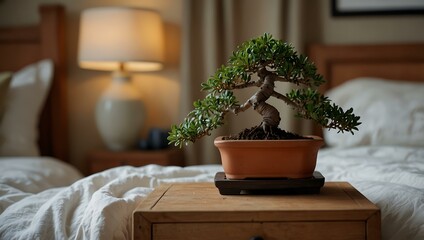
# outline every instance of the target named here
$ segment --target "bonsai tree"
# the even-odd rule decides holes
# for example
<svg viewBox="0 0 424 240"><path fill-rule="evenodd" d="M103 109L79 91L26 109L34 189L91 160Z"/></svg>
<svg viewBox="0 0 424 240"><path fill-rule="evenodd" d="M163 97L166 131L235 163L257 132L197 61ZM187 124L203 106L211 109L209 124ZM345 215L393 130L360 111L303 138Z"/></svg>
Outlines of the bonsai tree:
<svg viewBox="0 0 424 240"><path fill-rule="evenodd" d="M345 111L333 103L329 99L318 92L316 88L325 82L323 77L317 73L316 67L306 56L298 55L294 48L289 44L280 40L273 39L270 34L265 34L257 38L243 43L238 48L232 55L227 64L221 67L205 82L201 84L202 90L208 92L205 98L194 102L194 108L188 115L181 124L172 126L168 140L176 145L186 144L206 135L210 135L211 131L221 126L224 118L227 113L237 114L251 108L262 116L262 122L255 127L247 129L234 138L241 139L279 139L301 137L279 129L280 117L279 111L273 106L266 102L271 96L284 102L294 109L297 116L306 119L311 119L323 127L337 129L341 132L349 132L353 134L360 122L358 121L360 117L354 115L352 108ZM245 102L240 105L233 92L235 90L257 86L258 91ZM285 94L277 92L275 88L275 82L288 82L300 86Z"/></svg>

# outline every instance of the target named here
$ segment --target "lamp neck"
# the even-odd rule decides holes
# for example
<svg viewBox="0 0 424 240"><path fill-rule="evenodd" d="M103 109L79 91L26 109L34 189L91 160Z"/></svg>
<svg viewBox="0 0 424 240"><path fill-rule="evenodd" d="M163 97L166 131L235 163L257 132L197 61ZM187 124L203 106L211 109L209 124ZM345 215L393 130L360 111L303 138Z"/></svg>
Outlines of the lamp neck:
<svg viewBox="0 0 424 240"><path fill-rule="evenodd" d="M131 77L129 73L126 71L122 69L118 69L120 70L115 70L112 74L113 81L122 82L127 82L131 81Z"/></svg>

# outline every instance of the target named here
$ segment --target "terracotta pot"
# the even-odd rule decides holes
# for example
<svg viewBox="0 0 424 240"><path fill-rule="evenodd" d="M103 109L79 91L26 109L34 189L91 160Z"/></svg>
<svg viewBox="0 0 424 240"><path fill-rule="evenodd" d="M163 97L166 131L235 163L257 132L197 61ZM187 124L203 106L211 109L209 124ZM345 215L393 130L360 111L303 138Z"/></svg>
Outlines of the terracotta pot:
<svg viewBox="0 0 424 240"><path fill-rule="evenodd" d="M214 144L218 148L221 155L221 159L225 174L228 179L265 178L306 178L311 177L315 169L318 150L324 143L322 138L314 136L309 136L313 139L285 140L223 140L222 136L215 139Z"/></svg>

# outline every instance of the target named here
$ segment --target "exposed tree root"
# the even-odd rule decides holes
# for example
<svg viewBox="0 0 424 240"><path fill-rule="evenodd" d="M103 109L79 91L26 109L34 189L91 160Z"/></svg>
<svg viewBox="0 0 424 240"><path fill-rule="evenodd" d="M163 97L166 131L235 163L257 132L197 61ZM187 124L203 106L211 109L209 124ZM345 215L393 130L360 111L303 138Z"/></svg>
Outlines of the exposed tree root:
<svg viewBox="0 0 424 240"><path fill-rule="evenodd" d="M246 129L236 135L232 135L230 136L224 137L224 139L229 140L273 140L294 139L307 139L307 137L304 137L300 135L289 132L288 132L277 127L272 128L268 131L264 131L264 130L261 125L260 126L256 126L249 129Z"/></svg>

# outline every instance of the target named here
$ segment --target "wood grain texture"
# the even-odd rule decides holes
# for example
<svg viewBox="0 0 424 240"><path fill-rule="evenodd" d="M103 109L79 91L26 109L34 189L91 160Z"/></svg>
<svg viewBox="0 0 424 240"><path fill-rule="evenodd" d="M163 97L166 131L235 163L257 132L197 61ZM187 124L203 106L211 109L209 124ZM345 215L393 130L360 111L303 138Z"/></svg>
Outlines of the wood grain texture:
<svg viewBox="0 0 424 240"><path fill-rule="evenodd" d="M65 11L63 6L50 4L39 6L40 20L38 25L33 26L11 27L4 27L0 28L0 65L0 71L16 71L27 65L46 58L52 59L54 63L54 77L49 94L41 114L39 125L39 146L41 154L45 156L51 156L64 161L68 161L68 140L66 74L65 32L66 28L65 23Z"/></svg>
<svg viewBox="0 0 424 240"><path fill-rule="evenodd" d="M153 228L153 235L155 240L176 240L199 239L205 240L226 239L250 239L254 236L259 236L265 239L290 239L313 240L321 240L336 239L340 240L361 239L366 239L363 222L290 222L286 223L270 222L264 223L193 223L185 224L173 223L155 224Z"/></svg>
<svg viewBox="0 0 424 240"><path fill-rule="evenodd" d="M343 182L327 182L319 195L272 195L268 196L260 195L220 195L217 188L211 183L190 183L162 185L155 190L134 212L134 236L143 236L147 239L229 239L248 239L253 236L259 235L268 239L379 239L380 224L379 209L353 188L350 184ZM142 231L152 231L147 233Z"/></svg>

